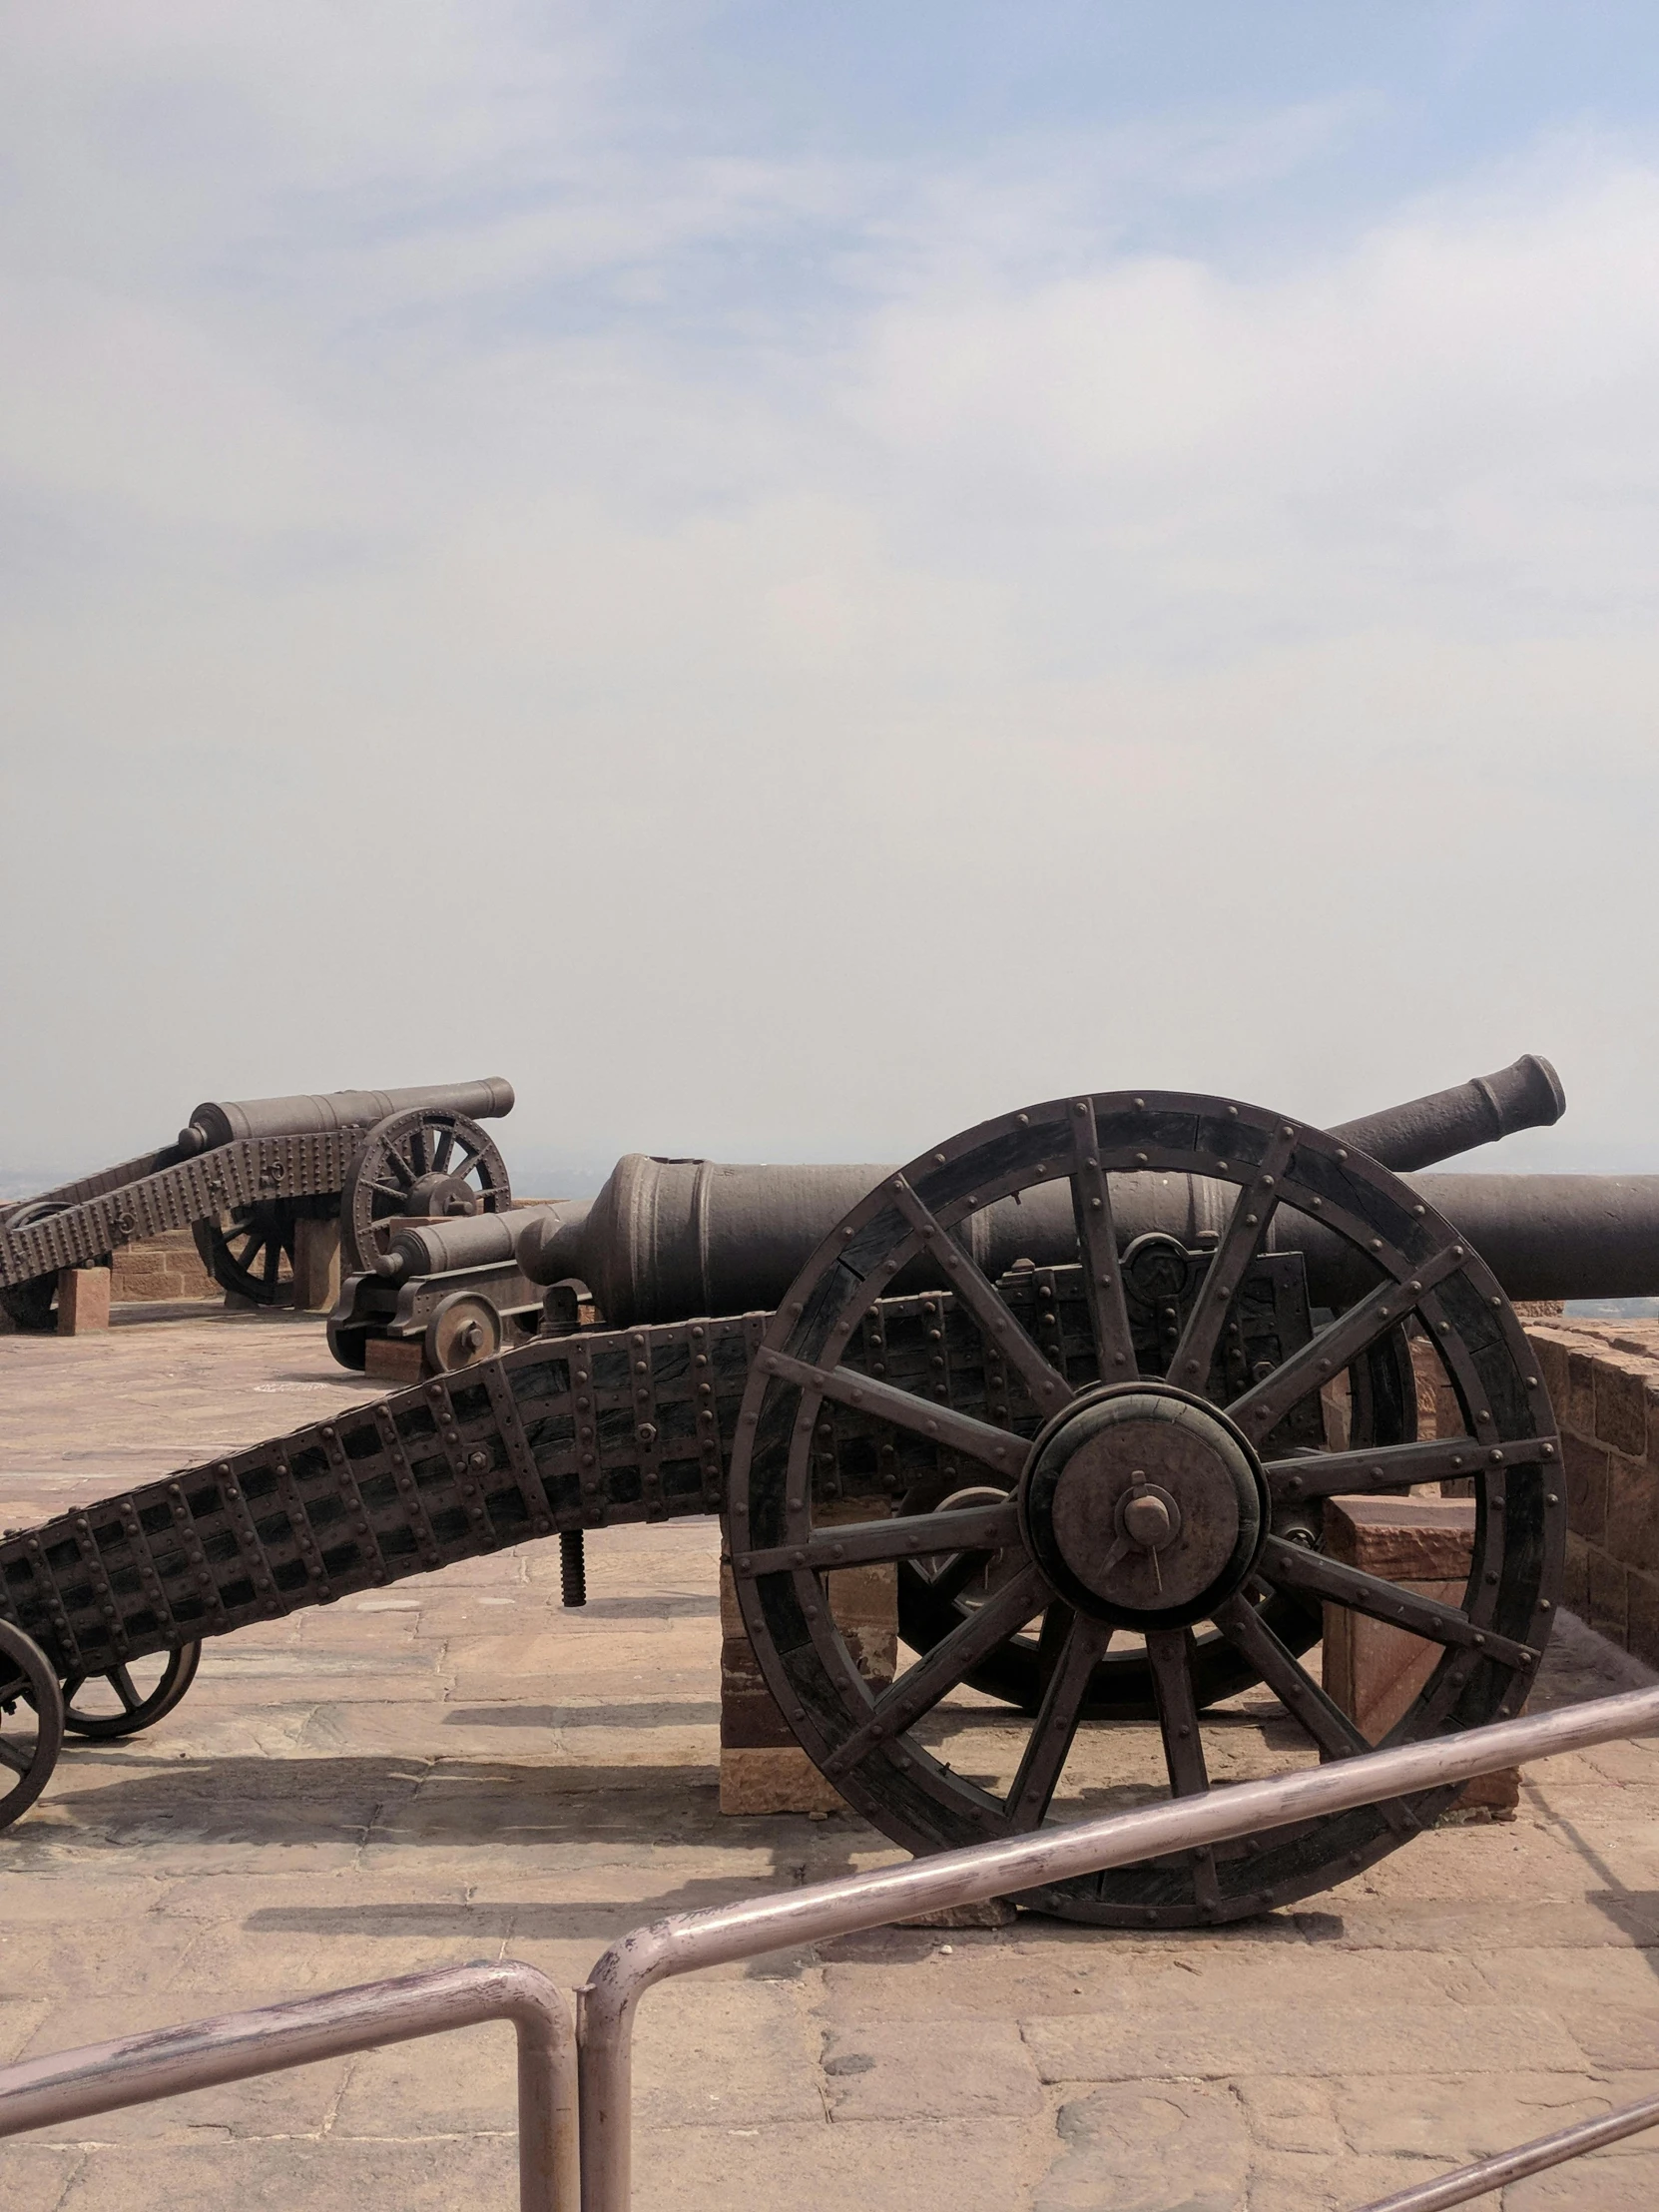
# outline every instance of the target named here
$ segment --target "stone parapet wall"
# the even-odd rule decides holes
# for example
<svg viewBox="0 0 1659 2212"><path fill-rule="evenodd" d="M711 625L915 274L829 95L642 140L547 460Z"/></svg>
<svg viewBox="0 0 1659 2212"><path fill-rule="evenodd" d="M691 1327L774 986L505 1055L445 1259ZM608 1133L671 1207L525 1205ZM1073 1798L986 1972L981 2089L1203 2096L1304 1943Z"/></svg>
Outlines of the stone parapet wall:
<svg viewBox="0 0 1659 2212"><path fill-rule="evenodd" d="M1525 1325L1561 1429L1568 1519L1565 1603L1600 1633L1649 1665L1659 1666L1659 1323L1562 1320Z"/></svg>
<svg viewBox="0 0 1659 2212"><path fill-rule="evenodd" d="M202 1263L189 1228L173 1231L155 1239L127 1245L111 1257L111 1301L115 1304L178 1300L221 1300L224 1294Z"/></svg>

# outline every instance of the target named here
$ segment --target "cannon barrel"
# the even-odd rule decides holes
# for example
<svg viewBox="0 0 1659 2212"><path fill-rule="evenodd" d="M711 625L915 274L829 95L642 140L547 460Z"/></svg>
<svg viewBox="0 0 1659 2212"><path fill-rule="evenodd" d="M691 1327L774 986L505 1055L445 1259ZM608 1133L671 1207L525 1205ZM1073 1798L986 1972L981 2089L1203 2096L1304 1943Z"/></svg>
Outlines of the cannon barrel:
<svg viewBox="0 0 1659 2212"><path fill-rule="evenodd" d="M512 1264L525 1237L542 1233L549 1218L556 1222L561 1208L551 1205L515 1207L499 1212L455 1217L394 1229L388 1240L385 1269L377 1271L396 1281L488 1265Z"/></svg>
<svg viewBox="0 0 1659 2212"><path fill-rule="evenodd" d="M517 1244L518 1265L529 1279L547 1284L573 1276L588 1284L613 1327L775 1307L820 1240L892 1168L875 1165L759 1166L629 1155L620 1161L595 1201L550 1207ZM1350 1125L1340 1134L1391 1167L1395 1148L1419 1163L1434 1131L1449 1155L1522 1127L1555 1121L1565 1101L1549 1064L1528 1056L1509 1069ZM1076 1260L1070 1190L1063 1180L982 1209L967 1226L973 1256L993 1278L1021 1260L1055 1266ZM1237 1194L1232 1185L1189 1175L1113 1178L1113 1210L1122 1241L1155 1230L1202 1243L1224 1230ZM917 1265L894 1288L937 1287L938 1279ZM1480 1185L1513 1178L1451 1178ZM1338 1266L1336 1240L1328 1272Z"/></svg>
<svg viewBox="0 0 1659 2212"><path fill-rule="evenodd" d="M1525 1128L1553 1125L1565 1109L1565 1093L1551 1062L1528 1053L1504 1069L1334 1128L1331 1133L1400 1174L1442 1161Z"/></svg>
<svg viewBox="0 0 1659 2212"><path fill-rule="evenodd" d="M511 1112L514 1102L513 1086L504 1078L492 1077L467 1082L383 1091L341 1091L243 1101L208 1101L197 1106L178 1140L179 1153L186 1158L237 1140L330 1133L344 1127L373 1124L395 1113L423 1108L460 1112L474 1119L494 1118Z"/></svg>

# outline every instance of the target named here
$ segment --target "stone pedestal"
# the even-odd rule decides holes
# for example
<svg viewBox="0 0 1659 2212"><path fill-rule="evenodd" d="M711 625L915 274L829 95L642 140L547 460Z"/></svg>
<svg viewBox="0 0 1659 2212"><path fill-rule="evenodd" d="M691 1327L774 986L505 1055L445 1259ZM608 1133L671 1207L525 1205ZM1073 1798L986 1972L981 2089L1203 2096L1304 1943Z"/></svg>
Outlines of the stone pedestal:
<svg viewBox="0 0 1659 2212"><path fill-rule="evenodd" d="M400 1384L408 1384L422 1381L426 1375L423 1339L384 1339L369 1337L365 1345L365 1372L370 1378Z"/></svg>
<svg viewBox="0 0 1659 2212"><path fill-rule="evenodd" d="M330 1312L338 1301L341 1276L340 1258L341 1232L338 1214L322 1219L301 1219L296 1223L292 1271L292 1307L295 1312Z"/></svg>
<svg viewBox="0 0 1659 2212"><path fill-rule="evenodd" d="M814 1814L842 1810L845 1802L813 1764L770 1694L745 1630L729 1563L721 1564L722 1650L720 1808L726 1814ZM878 1693L893 1680L896 1649L896 1587L894 1567L884 1564L842 1570L828 1577L829 1607L865 1681ZM839 1516L850 1521L869 1518L868 1503L861 1503Z"/></svg>
<svg viewBox="0 0 1659 2212"><path fill-rule="evenodd" d="M1472 1498L1352 1496L1326 1501L1325 1545L1331 1558L1401 1585L1413 1593L1451 1604L1462 1603L1472 1555L1475 1509ZM1325 1690L1373 1744L1379 1743L1412 1704L1440 1660L1443 1647L1344 1607L1328 1604L1325 1609L1323 1663ZM1469 1783L1456 1801L1459 1807L1507 1813L1518 1803L1519 1773L1511 1768Z"/></svg>
<svg viewBox="0 0 1659 2212"><path fill-rule="evenodd" d="M111 1272L107 1267L60 1270L58 1281L58 1334L73 1336L110 1328Z"/></svg>

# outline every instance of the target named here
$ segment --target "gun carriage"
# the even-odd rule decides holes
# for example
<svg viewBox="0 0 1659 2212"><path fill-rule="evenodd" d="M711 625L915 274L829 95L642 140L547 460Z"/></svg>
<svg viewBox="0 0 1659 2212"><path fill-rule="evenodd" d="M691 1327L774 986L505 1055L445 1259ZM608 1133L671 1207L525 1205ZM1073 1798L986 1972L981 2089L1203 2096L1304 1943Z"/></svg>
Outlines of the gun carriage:
<svg viewBox="0 0 1659 2212"><path fill-rule="evenodd" d="M774 1310L655 1321L636 1311L444 1374L347 1413L93 1504L0 1543L0 1641L25 1688L0 1734L13 1818L44 1786L80 1685L255 1622L539 1536L684 1514L721 1513L743 1615L767 1680L797 1735L841 1793L907 1849L939 1849L1042 1822L1079 1729L1130 1711L1155 1716L1174 1792L1207 1788L1200 1712L1241 1681L1265 1681L1322 1758L1368 1747L1300 1661L1330 1603L1405 1627L1441 1647L1439 1666L1391 1740L1477 1725L1518 1710L1534 1675L1558 1595L1565 1513L1551 1409L1504 1289L1530 1296L1617 1294L1659 1277L1659 1178L1403 1178L1362 1149L1352 1130L1325 1134L1236 1101L1151 1092L1068 1097L995 1119L886 1173L832 1224ZM1398 1847L1440 1810L1438 1794L1044 1893L1046 1909L1098 1924L1176 1926L1233 1919L1312 1893ZM1438 1603L1324 1557L1323 1498L1467 1481L1475 1498L1474 1560L1461 1604ZM916 1657L885 1690L866 1686L836 1630L827 1592L835 1572L875 1561L899 1570L901 1635ZM1352 1394L1347 1434L1332 1430L1332 1391L1370 1362L1395 1375L1405 1327L1430 1344L1463 1412L1464 1434L1416 1440L1407 1392ZM929 1738L943 1700L960 1684L990 1684L1017 1715L1022 1747L1005 1774L952 1774ZM1481 1213L1498 1265L1433 1201L1432 1184L1514 1186ZM157 1718L170 1696L165 1677L119 1725Z"/></svg>
<svg viewBox="0 0 1659 2212"><path fill-rule="evenodd" d="M103 1265L124 1245L189 1227L209 1273L227 1291L260 1306L276 1305L286 1292L299 1220L341 1214L344 1265L360 1270L375 1247L375 1228L393 1213L443 1215L493 1211L510 1205L510 1185L501 1155L477 1121L511 1111L514 1091L503 1078L393 1091L350 1091L199 1105L173 1144L0 1210L0 1304L19 1329L49 1329L61 1269Z"/></svg>

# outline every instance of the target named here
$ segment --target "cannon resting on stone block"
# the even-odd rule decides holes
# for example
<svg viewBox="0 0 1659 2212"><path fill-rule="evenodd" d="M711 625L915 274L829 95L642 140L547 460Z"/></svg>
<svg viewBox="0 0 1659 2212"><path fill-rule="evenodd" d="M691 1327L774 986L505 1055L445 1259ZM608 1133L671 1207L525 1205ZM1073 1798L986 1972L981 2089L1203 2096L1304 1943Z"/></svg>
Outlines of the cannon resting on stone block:
<svg viewBox="0 0 1659 2212"><path fill-rule="evenodd" d="M489 1213L512 1203L507 1171L498 1150L477 1122L512 1110L512 1085L498 1076L465 1083L388 1091L350 1091L199 1105L173 1143L73 1183L0 1207L0 1306L20 1330L50 1329L62 1270L105 1265L121 1247L189 1227L207 1271L229 1293L262 1307L285 1296L301 1221L339 1219L346 1272L362 1269L377 1248L377 1228L392 1214L430 1216Z"/></svg>
<svg viewBox="0 0 1659 2212"><path fill-rule="evenodd" d="M13 1671L0 1742L1 1821L17 1817L46 1784L65 1728L86 1727L93 1683L113 1682L121 1704L105 1733L143 1726L178 1701L204 1638L555 1532L573 1557L587 1527L719 1513L746 1628L773 1696L814 1762L850 1803L907 1850L943 1849L1062 1817L1068 1763L1094 1794L1115 1782L1116 1719L1153 1718L1173 1793L1207 1789L1205 1710L1255 1682L1270 1688L1313 1755L1338 1759L1369 1747L1303 1662L1332 1604L1411 1631L1441 1656L1389 1740L1416 1739L1514 1714L1533 1681L1560 1591L1565 1515L1552 1410L1509 1299L1615 1294L1659 1285L1659 1178L1428 1176L1403 1172L1561 1111L1552 1071L1533 1060L1486 1081L1329 1133L1235 1100L1150 1090L1068 1095L998 1117L884 1171L799 1171L793 1224L755 1170L721 1171L627 1162L592 1209L546 1209L533 1263L558 1291L585 1285L603 1317L574 1327L567 1297L534 1341L0 1541L0 1644ZM1239 1919L1345 1879L1432 1822L1446 1792L1062 1885L1028 1902L1086 1923L1168 1927ZM1324 1550L1323 1500L1444 1482L1473 1491L1473 1556L1460 1603L1439 1602L1335 1560ZM835 1575L876 1563L894 1572L903 1654L890 1685L866 1682L834 1619ZM1462 1412L1462 1433L1416 1437L1413 1344ZM946 1701L962 1685L998 1702L964 1773ZM864 1175L830 1212L816 1178Z"/></svg>

